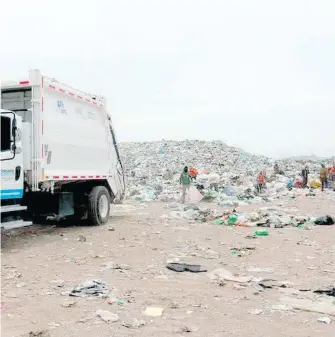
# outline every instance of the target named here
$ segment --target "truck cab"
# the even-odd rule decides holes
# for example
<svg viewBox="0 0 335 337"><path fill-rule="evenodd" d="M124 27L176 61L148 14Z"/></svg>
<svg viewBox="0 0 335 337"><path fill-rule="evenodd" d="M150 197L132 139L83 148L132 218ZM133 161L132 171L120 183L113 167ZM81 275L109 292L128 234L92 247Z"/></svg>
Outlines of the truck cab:
<svg viewBox="0 0 335 337"><path fill-rule="evenodd" d="M22 211L26 210L26 206L21 205L24 192L24 171L23 162L22 139L22 118L13 111L1 109L1 188L0 192L1 204L1 219L2 227L9 229L20 227L23 225L28 225L31 224L22 220Z"/></svg>

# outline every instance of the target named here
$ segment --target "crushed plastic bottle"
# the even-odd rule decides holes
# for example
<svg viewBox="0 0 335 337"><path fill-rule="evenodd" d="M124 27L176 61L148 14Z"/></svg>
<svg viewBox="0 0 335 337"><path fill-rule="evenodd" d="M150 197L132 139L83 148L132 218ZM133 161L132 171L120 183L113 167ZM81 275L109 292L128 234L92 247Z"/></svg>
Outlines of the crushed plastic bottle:
<svg viewBox="0 0 335 337"><path fill-rule="evenodd" d="M269 234L269 232L265 229L260 229L262 230L257 230L254 232L254 236L268 236Z"/></svg>
<svg viewBox="0 0 335 337"><path fill-rule="evenodd" d="M225 222L220 218L216 219L211 222L216 225L221 225Z"/></svg>
<svg viewBox="0 0 335 337"><path fill-rule="evenodd" d="M114 296L113 296L109 298L107 302L110 304L115 304L115 303L119 305L124 305L125 303L126 302L122 299L120 299Z"/></svg>
<svg viewBox="0 0 335 337"><path fill-rule="evenodd" d="M228 225L233 225L237 222L238 218L234 213L233 215L229 216L228 221Z"/></svg>
<svg viewBox="0 0 335 337"><path fill-rule="evenodd" d="M241 251L237 250L233 249L235 250L231 250L232 255L241 255Z"/></svg>

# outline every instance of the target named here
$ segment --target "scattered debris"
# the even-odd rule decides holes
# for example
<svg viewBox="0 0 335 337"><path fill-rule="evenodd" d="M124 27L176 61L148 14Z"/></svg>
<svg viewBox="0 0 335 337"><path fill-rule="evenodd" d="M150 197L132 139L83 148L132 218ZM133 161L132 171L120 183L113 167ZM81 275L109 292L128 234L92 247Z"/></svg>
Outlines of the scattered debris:
<svg viewBox="0 0 335 337"><path fill-rule="evenodd" d="M271 170L272 163L268 159L243 153L220 142L163 142L154 144L145 143L138 147L139 155L129 155L132 151L126 153L127 172L128 176L126 198L138 201L135 205L114 205L122 214L128 206L129 216L116 221L125 221L133 231L130 239L125 228L110 226L99 229L92 242L91 230L85 228L80 236L77 230L67 234L65 248L58 251L50 234L46 241L49 251L43 256L29 244L20 249L20 255L25 253L33 267L22 262L15 264L13 256L3 261L12 269L14 264L24 275L9 270L4 273L5 282L4 303L11 309L3 312L7 327L12 322L26 318L17 316L21 312L16 305L25 296L41 300L44 308L46 301L41 296L55 294L79 273L86 274L88 279L96 277L96 269L102 264L98 275L108 275L122 291L119 297L111 296L104 282L96 281L87 281L64 293L68 301L55 302L62 317L58 318L63 326L58 333L64 333L68 314L74 315L76 323L82 315L92 314L92 318L82 318L79 322L94 321L79 327L79 334L96 324L105 325L104 329L111 329L102 321L110 323L120 320L124 330L141 328L144 324L155 323L167 333L168 325L174 326L173 321L186 320L177 330L182 334L198 331L193 322L201 327L207 322L196 320L203 314L210 320L213 316L213 301L217 301L218 307L224 305L234 305L240 314L261 315L276 329L283 316L294 315L289 319L301 321L295 309L323 313L305 315L312 325L320 315L319 322L330 324L334 309L334 287L326 290L320 287L322 277L329 282L333 267L334 247L327 232L332 228L319 228L313 225L331 225L334 193L330 191L309 190L307 194L312 200L306 197L306 189L295 189L302 163L285 162L285 175L274 174ZM178 200L180 193L178 178L184 163L200 170L196 183L192 182L191 198L197 205L181 205L170 201ZM205 327L202 335L207 336L213 330L226 329L221 333L241 335L242 327L227 323L229 314L220 322L213 322L214 326ZM213 294L201 275L176 275L176 272L206 272L211 264L209 278L215 281L215 286L227 286ZM267 170L266 185L260 196L255 194L254 181L259 168ZM304 277L312 283L308 292L300 292L288 281L279 280L290 276L297 282ZM64 260L80 267L71 270L67 280L48 280L63 275L61 268ZM148 299L143 308L147 323L135 316L125 316L141 305L143 296ZM101 306L96 307L98 299L79 300L68 295L77 297L102 296ZM193 257L196 263L203 263L204 259L217 259L205 265L181 263ZM274 305L271 300L280 293L290 298ZM311 324L305 324L296 328L293 323L293 329L303 329L300 334L307 333ZM312 181L320 168L310 165ZM271 207L241 207L251 203L267 205ZM18 292L13 301L9 300L12 288ZM133 294L123 292L127 286L137 290ZM148 212L144 217L137 209L148 207ZM167 318L163 308L149 306L154 304L169 308ZM132 268L125 265L108 261L110 259L131 264ZM314 218L308 214L326 214L330 216ZM180 278L187 277L189 282L181 285ZM318 201L327 199L331 201L328 206ZM160 204L146 204L152 200L164 202ZM113 233L116 229L120 230L119 236L114 238ZM43 270L34 275L26 270ZM315 207L307 208L307 202L314 202ZM190 287L199 285L201 289L195 289L197 296ZM16 289L24 284L23 279L30 287ZM262 278L273 277L275 270L278 280ZM169 282L177 288L177 292L168 286ZM149 290L152 278L156 285ZM312 282L316 277L319 290ZM304 232L312 228L316 234ZM293 336L296 331L291 330L286 333ZM191 303L194 298L203 303ZM32 336L46 337L35 332ZM144 258L139 260L137 254L143 254ZM263 241L261 236L272 235ZM157 303L150 303L152 298L156 298ZM159 215L160 207L166 211ZM71 247L70 240L75 241L75 245ZM231 255L245 257L234 259ZM10 248L3 248L7 255ZM54 328L60 323L51 323ZM248 243L257 247L246 247ZM265 296L252 297L261 293ZM284 205L296 201L288 207ZM164 265L159 264L169 258ZM113 325L116 330L122 327ZM138 333L130 330L128 334ZM35 268L40 263L41 269ZM46 278L45 274L54 275ZM117 245L114 250L112 242ZM117 295L119 290L113 289Z"/></svg>
<svg viewBox="0 0 335 337"><path fill-rule="evenodd" d="M121 323L122 325L123 326L130 329L136 329L140 327L145 325L147 323L143 320L139 320L136 318L131 318L126 320Z"/></svg>
<svg viewBox="0 0 335 337"><path fill-rule="evenodd" d="M313 222L317 225L334 225L335 223L334 219L331 216L327 215L325 216L323 216L318 218Z"/></svg>
<svg viewBox="0 0 335 337"><path fill-rule="evenodd" d="M331 286L329 289L321 290L315 290L314 293L320 294L324 294L330 296L335 297L335 287Z"/></svg>
<svg viewBox="0 0 335 337"><path fill-rule="evenodd" d="M123 305L125 304L125 301L122 299L116 298L118 297L112 296L114 297L110 297L107 302L110 304L114 304Z"/></svg>
<svg viewBox="0 0 335 337"><path fill-rule="evenodd" d="M108 290L107 291L106 285L104 282L96 280L88 280L77 286L71 291L69 295L72 296L78 297L95 296L101 296L106 294Z"/></svg>
<svg viewBox="0 0 335 337"><path fill-rule="evenodd" d="M105 310L100 310L96 311L96 316L100 317L102 320L108 323L112 322L113 323L118 321L119 319L118 315Z"/></svg>
<svg viewBox="0 0 335 337"><path fill-rule="evenodd" d="M87 240L85 236L81 234L82 235L79 235L78 241L82 242L86 242Z"/></svg>
<svg viewBox="0 0 335 337"><path fill-rule="evenodd" d="M207 270L204 266L198 265L194 265L183 263L170 263L165 267L167 268L174 271L178 272L182 272L187 271L195 273L203 272L207 272Z"/></svg>
<svg viewBox="0 0 335 337"><path fill-rule="evenodd" d="M297 244L300 245L308 246L313 247L318 247L318 244L316 242L308 240L309 239L303 239L305 240L298 241Z"/></svg>
<svg viewBox="0 0 335 337"><path fill-rule="evenodd" d="M260 286L265 289L280 288L288 288L294 285L294 284L289 281L279 281L271 279L263 279L257 284Z"/></svg>
<svg viewBox="0 0 335 337"><path fill-rule="evenodd" d="M181 326L180 326L174 329L174 332L177 333L187 333L196 332L200 329L194 326L184 325L183 325Z"/></svg>
<svg viewBox="0 0 335 337"><path fill-rule="evenodd" d="M288 306L284 304L274 304L276 305L272 305L271 308L272 310L279 311L288 311L292 309Z"/></svg>
<svg viewBox="0 0 335 337"><path fill-rule="evenodd" d="M251 281L252 279L252 277L248 276L235 276L233 273L226 269L222 268L218 268L213 271L208 275L211 280L222 281L230 281L240 283L247 283Z"/></svg>
<svg viewBox="0 0 335 337"><path fill-rule="evenodd" d="M268 236L269 234L269 232L265 229L261 230L256 230L253 235L256 236Z"/></svg>
<svg viewBox="0 0 335 337"><path fill-rule="evenodd" d="M248 312L249 313L253 315L259 315L264 312L262 311L264 310L259 309L249 309Z"/></svg>
<svg viewBox="0 0 335 337"><path fill-rule="evenodd" d="M251 254L249 253L257 248L253 247L245 247L239 248L233 247L235 248L231 248L231 250L232 254L240 257L245 256Z"/></svg>
<svg viewBox="0 0 335 337"><path fill-rule="evenodd" d="M292 307L294 309L305 311L317 312L320 313L328 315L335 316L335 305L333 300L329 300L325 298L321 300L317 301L317 300L314 301L310 299L302 299L286 297L283 297L280 301L287 305Z"/></svg>
<svg viewBox="0 0 335 337"><path fill-rule="evenodd" d="M144 312L145 315L153 317L158 317L162 315L164 310L164 308L158 307L147 307L145 311Z"/></svg>
<svg viewBox="0 0 335 337"><path fill-rule="evenodd" d="M317 321L322 323L329 324L333 321L328 317L319 317Z"/></svg>
<svg viewBox="0 0 335 337"><path fill-rule="evenodd" d="M62 306L67 308L75 306L77 302L75 301L64 301L66 302L62 303Z"/></svg>
<svg viewBox="0 0 335 337"><path fill-rule="evenodd" d="M169 307L172 309L179 309L180 308L180 304L176 303L178 302L171 301Z"/></svg>
<svg viewBox="0 0 335 337"><path fill-rule="evenodd" d="M44 330L42 331L38 331L34 332L32 331L27 334L28 335L21 335L21 337L51 337L50 331L48 330Z"/></svg>
<svg viewBox="0 0 335 337"><path fill-rule="evenodd" d="M128 265L115 263L113 262L109 262L101 264L102 270L102 271L111 270L118 270L122 272L122 271L126 270L130 270L130 267Z"/></svg>

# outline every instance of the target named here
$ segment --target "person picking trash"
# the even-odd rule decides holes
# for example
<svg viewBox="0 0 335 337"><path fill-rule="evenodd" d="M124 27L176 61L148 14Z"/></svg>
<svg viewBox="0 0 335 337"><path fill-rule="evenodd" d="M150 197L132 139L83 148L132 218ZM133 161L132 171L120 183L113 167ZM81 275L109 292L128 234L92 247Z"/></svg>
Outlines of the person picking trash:
<svg viewBox="0 0 335 337"><path fill-rule="evenodd" d="M308 184L308 180L309 170L307 164L304 169L302 171L303 183L303 187L306 187Z"/></svg>
<svg viewBox="0 0 335 337"><path fill-rule="evenodd" d="M188 168L189 167L185 166L182 173L181 174L180 179L180 183L182 187L182 191L181 202L184 203L185 203L185 199L187 194L188 196L192 178L190 174L189 173Z"/></svg>
<svg viewBox="0 0 335 337"><path fill-rule="evenodd" d="M325 186L326 188L327 178L327 173L328 173L326 168L324 164L321 164L320 176L321 186L321 191L324 191Z"/></svg>
<svg viewBox="0 0 335 337"><path fill-rule="evenodd" d="M258 176L257 179L257 190L259 194L262 192L265 182L265 176L263 171L261 171Z"/></svg>

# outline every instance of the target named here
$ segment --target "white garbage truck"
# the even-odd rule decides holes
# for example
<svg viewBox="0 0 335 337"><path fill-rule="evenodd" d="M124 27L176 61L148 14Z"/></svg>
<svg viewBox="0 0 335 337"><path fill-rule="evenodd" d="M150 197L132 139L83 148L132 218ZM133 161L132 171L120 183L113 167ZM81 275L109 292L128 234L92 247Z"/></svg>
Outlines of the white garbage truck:
<svg viewBox="0 0 335 337"><path fill-rule="evenodd" d="M93 225L101 225L109 220L111 203L123 200L125 190L125 178L111 118L106 108L106 99L101 96L87 93L73 88L41 74L40 70L30 70L27 78L21 80L1 83L1 226L4 230L26 226L49 217L58 220L69 217L75 220L82 220Z"/></svg>

